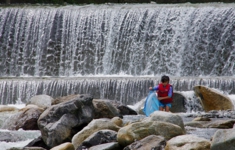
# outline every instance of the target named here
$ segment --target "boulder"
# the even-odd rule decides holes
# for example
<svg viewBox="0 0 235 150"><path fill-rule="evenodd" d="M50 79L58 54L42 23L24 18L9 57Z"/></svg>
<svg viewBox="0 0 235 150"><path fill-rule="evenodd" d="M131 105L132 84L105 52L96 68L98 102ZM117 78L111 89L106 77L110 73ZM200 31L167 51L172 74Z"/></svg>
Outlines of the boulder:
<svg viewBox="0 0 235 150"><path fill-rule="evenodd" d="M33 140L26 145L23 149L24 150L26 148L36 147L40 147L46 149L51 149L43 142L45 141L43 141L41 136L39 136L39 137Z"/></svg>
<svg viewBox="0 0 235 150"><path fill-rule="evenodd" d="M94 99L93 98L93 103L95 110L95 117L96 119L101 118L112 118L116 116L117 116L121 115L119 114L119 110L115 107L113 105L110 101L110 100Z"/></svg>
<svg viewBox="0 0 235 150"><path fill-rule="evenodd" d="M13 106L1 105L0 106L0 112L11 111L18 111L19 109Z"/></svg>
<svg viewBox="0 0 235 150"><path fill-rule="evenodd" d="M110 142L112 143L108 143L97 145L98 146L93 146L90 148L88 149L91 150L122 150L122 148L119 144L118 142Z"/></svg>
<svg viewBox="0 0 235 150"><path fill-rule="evenodd" d="M74 134L75 134L79 131L86 125L94 118L94 108L92 102L93 98L89 95L80 95L78 98L78 96L68 101L63 102L56 105L54 105L47 109L43 112L38 120L38 126L42 134L42 138L46 145L47 145L51 148L58 145L71 140Z"/></svg>
<svg viewBox="0 0 235 150"><path fill-rule="evenodd" d="M103 129L107 129L115 131L117 131L121 128L115 124L111 121L112 120L107 118L103 118L101 119L96 119L92 120L89 124L80 131L73 136L72 141L73 144L76 150L80 145L81 145L84 140L94 133L98 131Z"/></svg>
<svg viewBox="0 0 235 150"><path fill-rule="evenodd" d="M42 113L44 111L40 108L29 108L31 107L23 109L17 113L13 115L4 122L2 126L2 129L15 130L17 130L21 128L25 130L38 130L37 120Z"/></svg>
<svg viewBox="0 0 235 150"><path fill-rule="evenodd" d="M167 142L165 149L166 150L210 150L210 146L211 144L209 140L195 136L196 135L182 135L173 138L168 141Z"/></svg>
<svg viewBox="0 0 235 150"><path fill-rule="evenodd" d="M121 115L137 115L137 112L131 108L127 106L123 105L121 105L116 108L119 109Z"/></svg>
<svg viewBox="0 0 235 150"><path fill-rule="evenodd" d="M65 143L64 143L55 147L54 147L51 149L49 150L75 150L73 145L71 144L73 143L67 142Z"/></svg>
<svg viewBox="0 0 235 150"><path fill-rule="evenodd" d="M173 97L172 108L171 106L170 111L175 113L178 112L186 112L187 110L185 106L186 102L186 99L184 95L183 95L179 92L174 92Z"/></svg>
<svg viewBox="0 0 235 150"><path fill-rule="evenodd" d="M166 140L163 138L165 137L153 135L150 135L138 141L136 141L133 143L125 147L123 150L154 150L152 149L156 150L160 150L164 149L164 148L166 144Z"/></svg>
<svg viewBox="0 0 235 150"><path fill-rule="evenodd" d="M197 117L192 120L194 121L211 121L211 119L207 117L202 117L204 116L200 117Z"/></svg>
<svg viewBox="0 0 235 150"><path fill-rule="evenodd" d="M234 150L235 148L235 130L233 129L220 129L222 130L217 130L214 135L212 139L211 146L211 150Z"/></svg>
<svg viewBox="0 0 235 150"><path fill-rule="evenodd" d="M173 113L162 111L156 111L154 112L150 115L151 116L146 118L142 121L161 121L171 123L177 125L181 127L183 131L185 131L183 119L178 115Z"/></svg>
<svg viewBox="0 0 235 150"><path fill-rule="evenodd" d="M94 133L84 140L82 143L76 150L82 150L87 149L93 146L103 144L105 143L116 142L117 132L112 130L107 129L105 130L100 130Z"/></svg>
<svg viewBox="0 0 235 150"><path fill-rule="evenodd" d="M32 97L31 97L27 103L25 104L27 105L32 104L36 105L41 108L45 109L51 106L51 104L53 100L54 99L50 96L46 95L37 95Z"/></svg>
<svg viewBox="0 0 235 150"><path fill-rule="evenodd" d="M190 121L192 122L187 122L183 124L186 126L187 126L199 128L204 128L204 123L201 121Z"/></svg>
<svg viewBox="0 0 235 150"><path fill-rule="evenodd" d="M225 95L222 94L213 89L203 86L196 86L192 89L195 91L196 95L200 97L202 106L205 111L207 112L211 110L226 110L230 109L233 110L234 108L233 104L230 99L230 98Z"/></svg>
<svg viewBox="0 0 235 150"><path fill-rule="evenodd" d="M233 128L234 124L235 124L235 120L227 119L229 120L215 120L211 122L209 122L203 126L206 128L213 128L226 129Z"/></svg>
<svg viewBox="0 0 235 150"><path fill-rule="evenodd" d="M123 120L119 117L115 117L111 119L111 123L112 122L118 126L121 127L123 126Z"/></svg>
<svg viewBox="0 0 235 150"><path fill-rule="evenodd" d="M77 99L75 98L82 96L79 94L72 94L74 95L69 95L55 98L52 102L51 104L54 105L64 102L71 101L69 100Z"/></svg>
<svg viewBox="0 0 235 150"><path fill-rule="evenodd" d="M185 125L186 126L196 127L201 128L211 128L226 129L233 128L234 124L235 124L235 120L231 119L226 119L228 120L220 120L204 121L194 121L194 120L190 122L186 122Z"/></svg>
<svg viewBox="0 0 235 150"><path fill-rule="evenodd" d="M158 135L162 136L167 140L171 139L173 137L184 134L184 132L180 126L171 123L159 121L141 121L143 122L139 122L133 123L121 128L118 132L117 136L117 140L120 145L125 146L126 146L132 143L137 140L140 140L150 135Z"/></svg>

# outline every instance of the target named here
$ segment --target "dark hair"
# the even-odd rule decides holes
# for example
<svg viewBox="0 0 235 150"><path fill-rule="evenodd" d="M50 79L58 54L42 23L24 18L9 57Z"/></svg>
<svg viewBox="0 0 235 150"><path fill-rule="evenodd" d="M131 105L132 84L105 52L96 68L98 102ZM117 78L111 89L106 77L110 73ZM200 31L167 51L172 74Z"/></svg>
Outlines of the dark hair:
<svg viewBox="0 0 235 150"><path fill-rule="evenodd" d="M170 80L168 76L164 75L161 77L161 81L162 83L169 82L169 80Z"/></svg>

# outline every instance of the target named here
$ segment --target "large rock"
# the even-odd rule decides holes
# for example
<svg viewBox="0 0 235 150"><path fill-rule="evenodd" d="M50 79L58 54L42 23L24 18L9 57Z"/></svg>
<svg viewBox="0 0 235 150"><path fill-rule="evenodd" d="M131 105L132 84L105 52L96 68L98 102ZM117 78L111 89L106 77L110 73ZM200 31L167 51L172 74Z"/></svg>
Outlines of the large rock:
<svg viewBox="0 0 235 150"><path fill-rule="evenodd" d="M109 143L102 144L94 146L93 145L90 149L89 147L89 150L122 150L123 149L119 144L118 142L111 142Z"/></svg>
<svg viewBox="0 0 235 150"><path fill-rule="evenodd" d="M103 144L105 143L116 142L117 132L112 130L106 129L104 130L100 130L94 133L84 140L82 143L76 150L81 150L88 149L93 146Z"/></svg>
<svg viewBox="0 0 235 150"><path fill-rule="evenodd" d="M47 150L50 149L44 142L41 136L39 136L39 137L33 140L26 145L23 149L24 150L27 148L39 147L43 148Z"/></svg>
<svg viewBox="0 0 235 150"><path fill-rule="evenodd" d="M81 96L74 97L71 100L60 103L56 105L54 105L47 109L43 112L38 120L38 124L40 131L41 129L42 137L43 141L50 147L53 147L63 143L71 140L74 134L78 132L94 118L94 108L92 102L93 98L89 95L79 95Z"/></svg>
<svg viewBox="0 0 235 150"><path fill-rule="evenodd" d="M51 104L53 100L54 99L50 96L46 95L37 95L32 97L31 97L29 101L28 101L26 105L32 104L36 105L41 108L45 109L51 106Z"/></svg>
<svg viewBox="0 0 235 150"><path fill-rule="evenodd" d="M64 143L55 147L49 150L75 150L73 145L71 144L73 143L67 142L65 143Z"/></svg>
<svg viewBox="0 0 235 150"><path fill-rule="evenodd" d="M168 141L167 142L165 149L166 150L210 150L210 146L211 144L209 140L195 136L196 135L182 135L173 138Z"/></svg>
<svg viewBox="0 0 235 150"><path fill-rule="evenodd" d="M66 102L81 96L80 94L72 94L74 95L69 95L55 98L51 103L53 105L60 104L58 103Z"/></svg>
<svg viewBox="0 0 235 150"><path fill-rule="evenodd" d="M215 128L224 129L233 128L234 124L235 124L235 120L227 119L229 120L218 120L212 121L204 125L205 128Z"/></svg>
<svg viewBox="0 0 235 150"><path fill-rule="evenodd" d="M100 130L107 129L115 131L117 131L121 128L118 126L114 123L113 123L111 119L105 118L101 118L103 119L95 119L91 121L88 125L76 134L74 136L73 135L72 142L76 150L80 145L81 145L83 141L91 135L96 132Z"/></svg>
<svg viewBox="0 0 235 150"><path fill-rule="evenodd" d="M211 150L235 150L235 130L233 129L224 129L216 131L213 137L211 144Z"/></svg>
<svg viewBox="0 0 235 150"><path fill-rule="evenodd" d="M179 92L174 92L172 106L170 109L170 111L175 113L176 112L186 112L187 110L185 106L186 102L186 99L184 95L183 95Z"/></svg>
<svg viewBox="0 0 235 150"><path fill-rule="evenodd" d="M195 86L193 89L197 95L201 98L201 103L205 111L216 110L226 110L230 109L233 110L234 108L233 104L230 99L230 98L218 92L217 91L204 86Z"/></svg>
<svg viewBox="0 0 235 150"><path fill-rule="evenodd" d="M150 135L138 141L136 141L133 143L124 148L123 150L161 150L165 147L166 143L166 139L165 141L164 137L160 136L152 135Z"/></svg>
<svg viewBox="0 0 235 150"><path fill-rule="evenodd" d="M137 115L137 112L131 108L127 106L123 105L121 105L116 108L119 109L121 115Z"/></svg>
<svg viewBox="0 0 235 150"><path fill-rule="evenodd" d="M112 118L120 115L119 112L119 110L115 107L113 105L110 101L110 100L94 99L93 98L93 103L95 110L95 117L96 119L101 118Z"/></svg>
<svg viewBox="0 0 235 150"><path fill-rule="evenodd" d="M139 122L133 123L121 128L118 132L117 136L117 140L120 145L125 146L126 146L132 143L137 140L140 140L150 135L158 135L162 136L167 140L171 139L173 137L184 134L184 132L180 126L172 124L172 123L165 122L159 121L152 121L146 122L148 121L141 121L143 122Z"/></svg>
<svg viewBox="0 0 235 150"><path fill-rule="evenodd" d="M40 108L35 108L31 107L27 108L27 107L17 113L13 115L4 122L2 126L3 129L13 130L17 130L21 128L25 130L38 130L37 120L42 113L44 111Z"/></svg>
<svg viewBox="0 0 235 150"><path fill-rule="evenodd" d="M19 109L13 106L1 105L0 106L0 112L14 111L18 111Z"/></svg>
<svg viewBox="0 0 235 150"><path fill-rule="evenodd" d="M173 113L161 111L156 111L154 112L150 115L151 116L144 119L142 120L145 121L161 121L171 123L177 125L181 127L183 131L185 131L183 119L178 115Z"/></svg>

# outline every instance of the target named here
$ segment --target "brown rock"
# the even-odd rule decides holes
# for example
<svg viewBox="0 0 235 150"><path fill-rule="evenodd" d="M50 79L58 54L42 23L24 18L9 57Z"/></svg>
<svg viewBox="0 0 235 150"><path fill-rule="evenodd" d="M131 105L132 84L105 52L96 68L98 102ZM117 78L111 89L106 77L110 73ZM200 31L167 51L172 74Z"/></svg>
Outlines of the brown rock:
<svg viewBox="0 0 235 150"><path fill-rule="evenodd" d="M165 150L210 150L210 146L211 144L209 140L195 136L196 135L183 135L172 138L168 141L167 142L167 146L166 144Z"/></svg>
<svg viewBox="0 0 235 150"><path fill-rule="evenodd" d="M76 94L78 95L70 95L56 98L52 101L52 105L54 105L64 102L72 100L81 96L82 95Z"/></svg>
<svg viewBox="0 0 235 150"><path fill-rule="evenodd" d="M201 103L203 107L204 110L208 112L208 111L213 110L226 110L230 109L232 110L234 109L233 104L229 98L230 97L228 97L217 92L217 91L204 86L195 86L193 89L197 95L201 98Z"/></svg>
<svg viewBox="0 0 235 150"><path fill-rule="evenodd" d="M173 137L184 134L184 132L180 126L172 124L172 123L165 122L159 121L146 121L142 122L139 122L133 123L124 127L123 127L118 131L117 138L118 143L123 146L126 146L132 143L136 140L140 140L150 135L158 135L162 136L167 140L171 139Z"/></svg>

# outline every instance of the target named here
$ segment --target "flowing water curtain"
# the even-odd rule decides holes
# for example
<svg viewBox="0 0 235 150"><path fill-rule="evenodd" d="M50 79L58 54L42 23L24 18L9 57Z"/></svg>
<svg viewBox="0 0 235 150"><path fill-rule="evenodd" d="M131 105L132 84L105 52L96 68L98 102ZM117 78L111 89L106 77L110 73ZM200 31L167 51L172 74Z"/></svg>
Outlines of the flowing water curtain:
<svg viewBox="0 0 235 150"><path fill-rule="evenodd" d="M135 104L146 97L149 91L149 86L155 86L160 82L160 78L138 77L125 78L119 77L112 77L108 78L104 77L92 77L88 78L85 77L81 78L59 78L37 79L33 78L19 79L0 79L0 104L5 104L26 103L31 97L36 95L45 94L50 96L54 98L62 96L66 96L72 94L91 94L95 99L99 99L99 98L115 100L122 102L124 104L132 105ZM208 87L217 89L223 91L225 95L228 94L235 94L235 78L208 78L192 77L174 78L172 77L170 82L173 86L174 90L179 92L192 91L193 87L197 85L203 85Z"/></svg>
<svg viewBox="0 0 235 150"><path fill-rule="evenodd" d="M133 5L129 4L127 5L94 5L76 6L52 7L21 7L23 8L11 7L1 8L0 13L0 44L1 56L0 64L1 76L61 76L92 75L105 74L109 75L116 74L127 74L136 76L141 75L154 75L168 74L174 76L196 76L200 75L211 76L229 76L234 74L235 66L234 29L234 9L233 5L217 5L219 6L195 5L163 5L151 4Z"/></svg>

